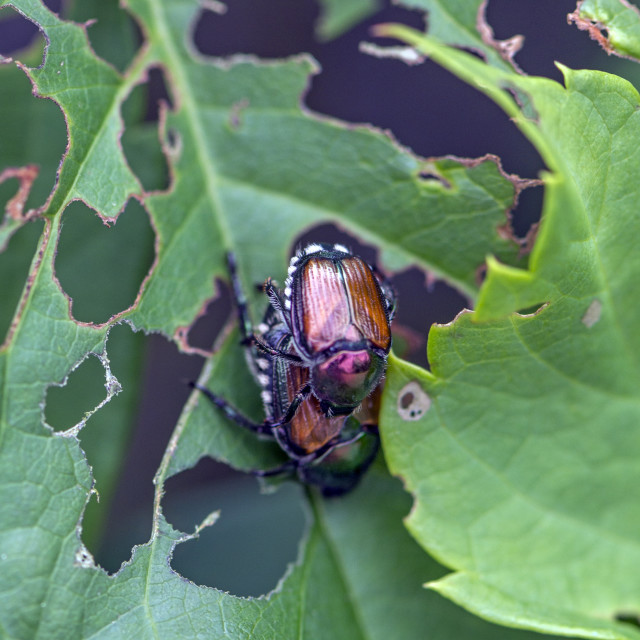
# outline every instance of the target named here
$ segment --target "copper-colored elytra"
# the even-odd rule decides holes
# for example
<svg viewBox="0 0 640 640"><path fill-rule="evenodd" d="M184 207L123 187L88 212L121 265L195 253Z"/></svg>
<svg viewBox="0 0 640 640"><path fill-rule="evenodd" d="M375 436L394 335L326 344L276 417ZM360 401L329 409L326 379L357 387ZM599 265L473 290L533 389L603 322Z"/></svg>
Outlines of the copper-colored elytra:
<svg viewBox="0 0 640 640"><path fill-rule="evenodd" d="M341 260L339 264L327 259L319 258L311 258L304 267L301 279L302 299L301 311L305 337L312 351L317 352L328 348L337 341L345 338L355 340L357 334L371 341L373 345L385 350L389 349L391 338L386 314L375 278L369 267L360 258L352 256Z"/></svg>
<svg viewBox="0 0 640 640"><path fill-rule="evenodd" d="M289 438L292 443L306 453L314 452L339 434L344 424L344 416L328 418L323 414L318 401L313 395L309 395L301 404L288 426ZM307 369L301 367L289 366L287 370L287 391L289 402L293 400L298 390L307 382L309 377Z"/></svg>
<svg viewBox="0 0 640 640"><path fill-rule="evenodd" d="M333 417L329 418L323 415L318 400L313 396L308 396L298 409L289 426L289 433L290 441L306 453L312 453L340 434L345 420L344 416Z"/></svg>
<svg viewBox="0 0 640 640"><path fill-rule="evenodd" d="M381 298L378 285L370 268L359 257L351 257L341 261L345 285L350 294L349 299L351 303L351 315L352 321L358 328L365 338L369 339L377 347L386 350L390 348L391 336L387 316Z"/></svg>
<svg viewBox="0 0 640 640"><path fill-rule="evenodd" d="M342 339L350 323L350 312L348 300L342 283L338 266L331 260L320 258L310 258L306 264L301 275L302 303L301 307L304 332L305 337L311 350L315 352L322 351L334 344L336 340Z"/></svg>

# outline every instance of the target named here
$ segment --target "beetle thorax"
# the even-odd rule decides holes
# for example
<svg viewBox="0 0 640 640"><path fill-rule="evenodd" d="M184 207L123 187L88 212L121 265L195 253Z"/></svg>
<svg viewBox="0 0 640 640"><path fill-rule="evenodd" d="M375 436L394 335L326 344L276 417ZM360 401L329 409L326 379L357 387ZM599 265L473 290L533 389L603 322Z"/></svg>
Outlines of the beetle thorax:
<svg viewBox="0 0 640 640"><path fill-rule="evenodd" d="M312 367L311 372L311 378L313 391L317 398L328 404L334 413L341 413L350 411L362 402L380 380L384 367L380 357L368 349L346 350L340 351Z"/></svg>

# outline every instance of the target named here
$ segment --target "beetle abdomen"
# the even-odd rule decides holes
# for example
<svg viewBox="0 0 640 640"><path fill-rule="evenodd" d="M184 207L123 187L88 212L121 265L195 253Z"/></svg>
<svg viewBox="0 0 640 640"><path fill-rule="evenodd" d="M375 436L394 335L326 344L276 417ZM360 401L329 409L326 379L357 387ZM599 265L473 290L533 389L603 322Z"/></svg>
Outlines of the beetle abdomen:
<svg viewBox="0 0 640 640"><path fill-rule="evenodd" d="M315 452L340 434L344 424L345 416L327 417L321 410L319 402L311 393L301 403L291 421L281 428L286 434L286 441L280 443L290 455L305 455ZM272 377L273 385L273 408L275 412L274 417L280 418L284 415L298 393L309 381L309 372L307 368L293 365L282 360L273 360L274 372ZM288 340L280 344L288 349L292 346Z"/></svg>

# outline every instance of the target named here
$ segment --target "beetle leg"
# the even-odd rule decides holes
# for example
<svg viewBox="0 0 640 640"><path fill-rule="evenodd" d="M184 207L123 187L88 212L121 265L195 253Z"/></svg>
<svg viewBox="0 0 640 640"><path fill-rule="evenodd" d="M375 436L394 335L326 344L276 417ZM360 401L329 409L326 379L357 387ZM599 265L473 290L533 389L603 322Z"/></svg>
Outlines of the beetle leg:
<svg viewBox="0 0 640 640"><path fill-rule="evenodd" d="M286 361L295 365L303 365L304 361L297 355L277 349L265 343L254 335L249 338L255 346L261 351L269 355Z"/></svg>
<svg viewBox="0 0 640 640"><path fill-rule="evenodd" d="M237 265L235 256L232 252L228 252L226 257L229 272L238 315L241 335L241 343L245 345L251 345L254 336L252 324L248 314L247 301L237 271Z"/></svg>
<svg viewBox="0 0 640 640"><path fill-rule="evenodd" d="M267 420L266 422L272 427L276 427L283 426L291 422L297 410L302 402L307 398L311 391L311 386L306 383L296 394L296 395L291 402L284 416L277 420Z"/></svg>
<svg viewBox="0 0 640 640"><path fill-rule="evenodd" d="M278 475L286 473L290 473L295 471L298 465L297 461L289 460L281 465L272 469L262 470L259 469L250 471L251 474L258 477L269 477Z"/></svg>
<svg viewBox="0 0 640 640"><path fill-rule="evenodd" d="M200 391L220 410L224 413L226 417L233 421L237 424L256 433L266 435L271 435L271 425L267 423L257 423L251 420L242 414L234 407L223 398L213 393L207 388L202 386L195 382L189 382L189 386Z"/></svg>
<svg viewBox="0 0 640 640"><path fill-rule="evenodd" d="M286 310L285 303L282 298L281 292L275 286L271 278L268 278L264 284L262 289L269 299L270 304L277 313L281 319L291 331L290 315Z"/></svg>

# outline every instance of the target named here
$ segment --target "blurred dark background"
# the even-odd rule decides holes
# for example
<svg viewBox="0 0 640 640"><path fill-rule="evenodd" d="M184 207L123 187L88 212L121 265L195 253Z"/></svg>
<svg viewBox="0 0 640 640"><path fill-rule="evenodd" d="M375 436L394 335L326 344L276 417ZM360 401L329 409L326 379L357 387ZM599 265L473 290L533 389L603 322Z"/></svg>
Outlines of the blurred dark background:
<svg viewBox="0 0 640 640"><path fill-rule="evenodd" d="M225 15L204 11L194 30L194 45L202 55L222 57L242 53L276 59L308 51L319 63L322 71L313 78L304 101L306 109L353 123L368 123L391 132L400 143L422 156L456 155L470 158L492 153L501 157L506 171L533 178L543 168L538 154L493 103L429 61L415 69L395 61L375 59L359 52L360 41L371 41L370 26L382 22L404 22L420 29L425 20L421 14L385 3L381 11L332 41L319 42L314 31L320 8L313 0L232 0ZM172 565L194 582L218 587L239 595L258 595L274 587L289 561L293 561L305 526L299 487L289 483L274 495L261 498L257 481L208 460L168 481L164 509L169 522L183 531L191 531L205 514L219 507L223 516L216 525L203 531L199 539L179 546ZM130 546L148 541L152 507L153 477L189 391L183 381L197 379L203 358L181 354L174 345L159 335L135 335L141 355L136 382L142 381L142 399L129 444L113 500L90 504L91 517L100 523L100 533L87 533L87 544L100 564L112 572L130 557ZM594 68L619 73L634 82L639 73L632 62L607 57L586 34L567 24L566 15L575 9L575 0L490 0L487 16L498 40L522 33L526 40L515 60L526 73L562 81L554 60L574 68ZM411 359L426 367L425 334L433 322L448 322L469 302L441 281L426 287L424 274L415 269L394 277L399 296L398 324L408 327L419 340ZM229 295L223 290L221 299L211 304L206 315L198 320L190 335L191 343L208 349L230 311ZM0 54L9 55L39 36L35 27L17 14L0 20ZM82 364L64 389L53 389L48 397L64 406L73 391L76 378L93 376L97 401L104 395L102 366L91 360ZM530 189L524 194L514 215L514 228L521 237L540 216L542 189ZM100 322L131 303L104 310L102 318L91 316L101 299L74 292L70 283L66 290L74 299L74 314L77 319ZM161 71L155 71L142 91L149 124L157 118L157 98L170 99ZM344 241L372 260L376 250L329 226L307 231L306 239ZM113 329L109 344L115 375L119 358L131 353L118 336L132 333L124 326ZM76 19L99 19L88 31L96 52L102 54L101 39L107 37L99 16L82 15L81 1L74 7ZM74 265L65 266L66 247L77 243L65 229L61 239L58 275L63 286ZM149 229L143 210L129 216L132 237L138 237L135 225ZM109 403L114 405L135 402L137 385ZM68 419L52 409L46 412L49 423L62 429ZM58 0L45 3L63 16L69 8ZM104 228L96 217L83 216L100 234ZM94 443L82 439L90 465ZM82 217L82 205L74 205L69 220ZM124 221L108 233L127 233ZM127 58L109 60L124 70ZM88 315L83 318L79 298L83 298ZM4 93L0 98L5 104L12 97ZM78 243L83 229L78 221ZM152 243L146 248L151 262ZM85 429L90 435L93 418Z"/></svg>

